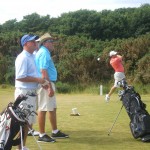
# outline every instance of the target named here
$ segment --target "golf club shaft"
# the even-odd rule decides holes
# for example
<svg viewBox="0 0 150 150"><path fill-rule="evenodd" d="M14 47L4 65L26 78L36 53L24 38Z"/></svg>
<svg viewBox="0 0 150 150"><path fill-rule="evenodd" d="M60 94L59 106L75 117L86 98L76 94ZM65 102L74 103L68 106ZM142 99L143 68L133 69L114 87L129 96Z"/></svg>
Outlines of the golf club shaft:
<svg viewBox="0 0 150 150"><path fill-rule="evenodd" d="M21 140L21 150L23 150L23 137L22 126L20 124L20 128Z"/></svg>
<svg viewBox="0 0 150 150"><path fill-rule="evenodd" d="M116 118L112 126L109 131L108 135L110 135L111 132L119 116L123 107L123 105L122 105L120 110L119 113L118 113Z"/></svg>
<svg viewBox="0 0 150 150"><path fill-rule="evenodd" d="M32 135L34 139L38 146L39 150L43 150L42 149L40 145L37 141L33 133L31 128L28 126L28 128Z"/></svg>

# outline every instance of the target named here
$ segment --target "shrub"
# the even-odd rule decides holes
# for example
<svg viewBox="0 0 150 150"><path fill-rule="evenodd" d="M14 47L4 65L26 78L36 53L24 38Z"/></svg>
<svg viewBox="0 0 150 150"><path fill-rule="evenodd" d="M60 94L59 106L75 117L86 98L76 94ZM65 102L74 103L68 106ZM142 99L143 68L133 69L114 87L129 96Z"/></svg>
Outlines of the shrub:
<svg viewBox="0 0 150 150"><path fill-rule="evenodd" d="M70 93L71 91L71 86L69 84L60 82L57 82L56 84L57 92L60 93Z"/></svg>

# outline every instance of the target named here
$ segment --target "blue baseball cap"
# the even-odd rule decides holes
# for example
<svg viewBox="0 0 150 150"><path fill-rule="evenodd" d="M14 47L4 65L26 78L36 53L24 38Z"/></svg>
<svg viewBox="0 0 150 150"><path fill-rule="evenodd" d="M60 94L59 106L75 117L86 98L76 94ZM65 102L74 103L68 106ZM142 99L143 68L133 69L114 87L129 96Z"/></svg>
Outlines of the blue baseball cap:
<svg viewBox="0 0 150 150"><path fill-rule="evenodd" d="M22 48L25 44L26 43L30 41L36 40L40 37L39 36L28 34L24 35L21 39L21 42Z"/></svg>

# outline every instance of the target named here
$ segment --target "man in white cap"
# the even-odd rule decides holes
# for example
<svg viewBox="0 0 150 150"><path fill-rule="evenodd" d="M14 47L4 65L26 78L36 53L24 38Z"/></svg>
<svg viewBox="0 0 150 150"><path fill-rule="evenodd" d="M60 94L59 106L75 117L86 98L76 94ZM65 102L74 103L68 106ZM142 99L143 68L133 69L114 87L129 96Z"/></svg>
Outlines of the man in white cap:
<svg viewBox="0 0 150 150"><path fill-rule="evenodd" d="M36 41L35 41L38 37L38 36L27 34L21 38L21 45L23 49L23 50L17 57L15 63L15 98L16 100L18 96L21 95L32 94L32 96L30 96L28 95L28 99L25 101L29 103L33 106L34 111L36 111L36 91L39 83L42 84L43 84L47 81L46 80L37 76L37 71L33 53L36 48ZM26 139L27 139L28 129L27 124L24 128L24 139L23 143L24 147L18 146L19 150L29 150L29 149L25 147ZM28 121L31 126L36 120L36 116L30 116Z"/></svg>
<svg viewBox="0 0 150 150"><path fill-rule="evenodd" d="M106 94L105 98L106 102L109 102L110 98L110 97L117 87L119 87L119 85L117 83L123 79L125 79L124 68L122 62L122 56L116 54L118 53L115 51L110 51L109 55L110 57L110 64L113 68L115 72L114 74L114 78L115 80L114 84L110 90L108 94Z"/></svg>
<svg viewBox="0 0 150 150"><path fill-rule="evenodd" d="M57 80L57 71L55 67L54 63L51 57L51 53L55 47L53 46L54 40L49 33L47 33L40 37L39 47L40 47L37 53L36 54L36 65L38 70L38 74L40 78L41 77L49 81L49 85L47 86L41 86L38 91L38 116L39 128L39 132L40 132L38 141L41 142L55 142L55 138L66 138L70 137L68 135L63 133L59 130L57 128L56 107L57 108L55 93L55 83ZM49 118L49 120L51 124L52 129L52 133L50 136L45 133L45 126L46 116L46 112L48 112Z"/></svg>

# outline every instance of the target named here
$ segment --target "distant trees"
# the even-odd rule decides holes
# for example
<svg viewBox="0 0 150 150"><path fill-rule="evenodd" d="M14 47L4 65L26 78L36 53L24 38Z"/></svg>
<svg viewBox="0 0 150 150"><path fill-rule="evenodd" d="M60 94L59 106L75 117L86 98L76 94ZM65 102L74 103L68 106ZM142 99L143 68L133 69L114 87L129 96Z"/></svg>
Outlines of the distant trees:
<svg viewBox="0 0 150 150"><path fill-rule="evenodd" d="M52 32L56 32L59 34L64 34L68 36L73 35L80 35L85 36L89 38L96 39L106 40L106 39L110 40L114 38L124 38L135 37L139 35L144 34L150 31L150 15L149 10L150 12L150 6L149 4L145 4L139 8L126 8L128 9L123 8L117 9L114 11L107 10L103 10L102 12L91 11L87 10L80 10L73 12L65 13L60 16L62 17L57 18L57 21L52 23L57 24L49 27L49 28Z"/></svg>
<svg viewBox="0 0 150 150"><path fill-rule="evenodd" d="M4 24L0 25L0 84L5 82L14 83L14 62L17 55L21 52L20 43L20 37L24 34L28 33L40 35L48 31L59 39L55 44L56 49L53 54L59 74L59 81L71 83L82 83L87 84L91 82L95 82L99 81L107 83L112 77L113 71L109 64L109 59L108 54L110 50L116 50L124 56L124 63L127 77L134 82L138 82L144 84L150 83L150 38L150 4L146 4L138 8L122 8L112 11L108 10L104 10L100 12L87 10L80 10L63 14L57 18L51 18L49 15L45 16L41 16L35 13L23 17L23 20L19 22L14 19L5 22ZM97 61L97 56L101 56L101 62Z"/></svg>
<svg viewBox="0 0 150 150"><path fill-rule="evenodd" d="M50 17L49 15L45 16L41 16L35 13L33 13L33 14L25 16L24 16L22 21L18 23L18 27L19 31L28 33L31 32L36 33L34 32L41 31L46 32L50 25Z"/></svg>

